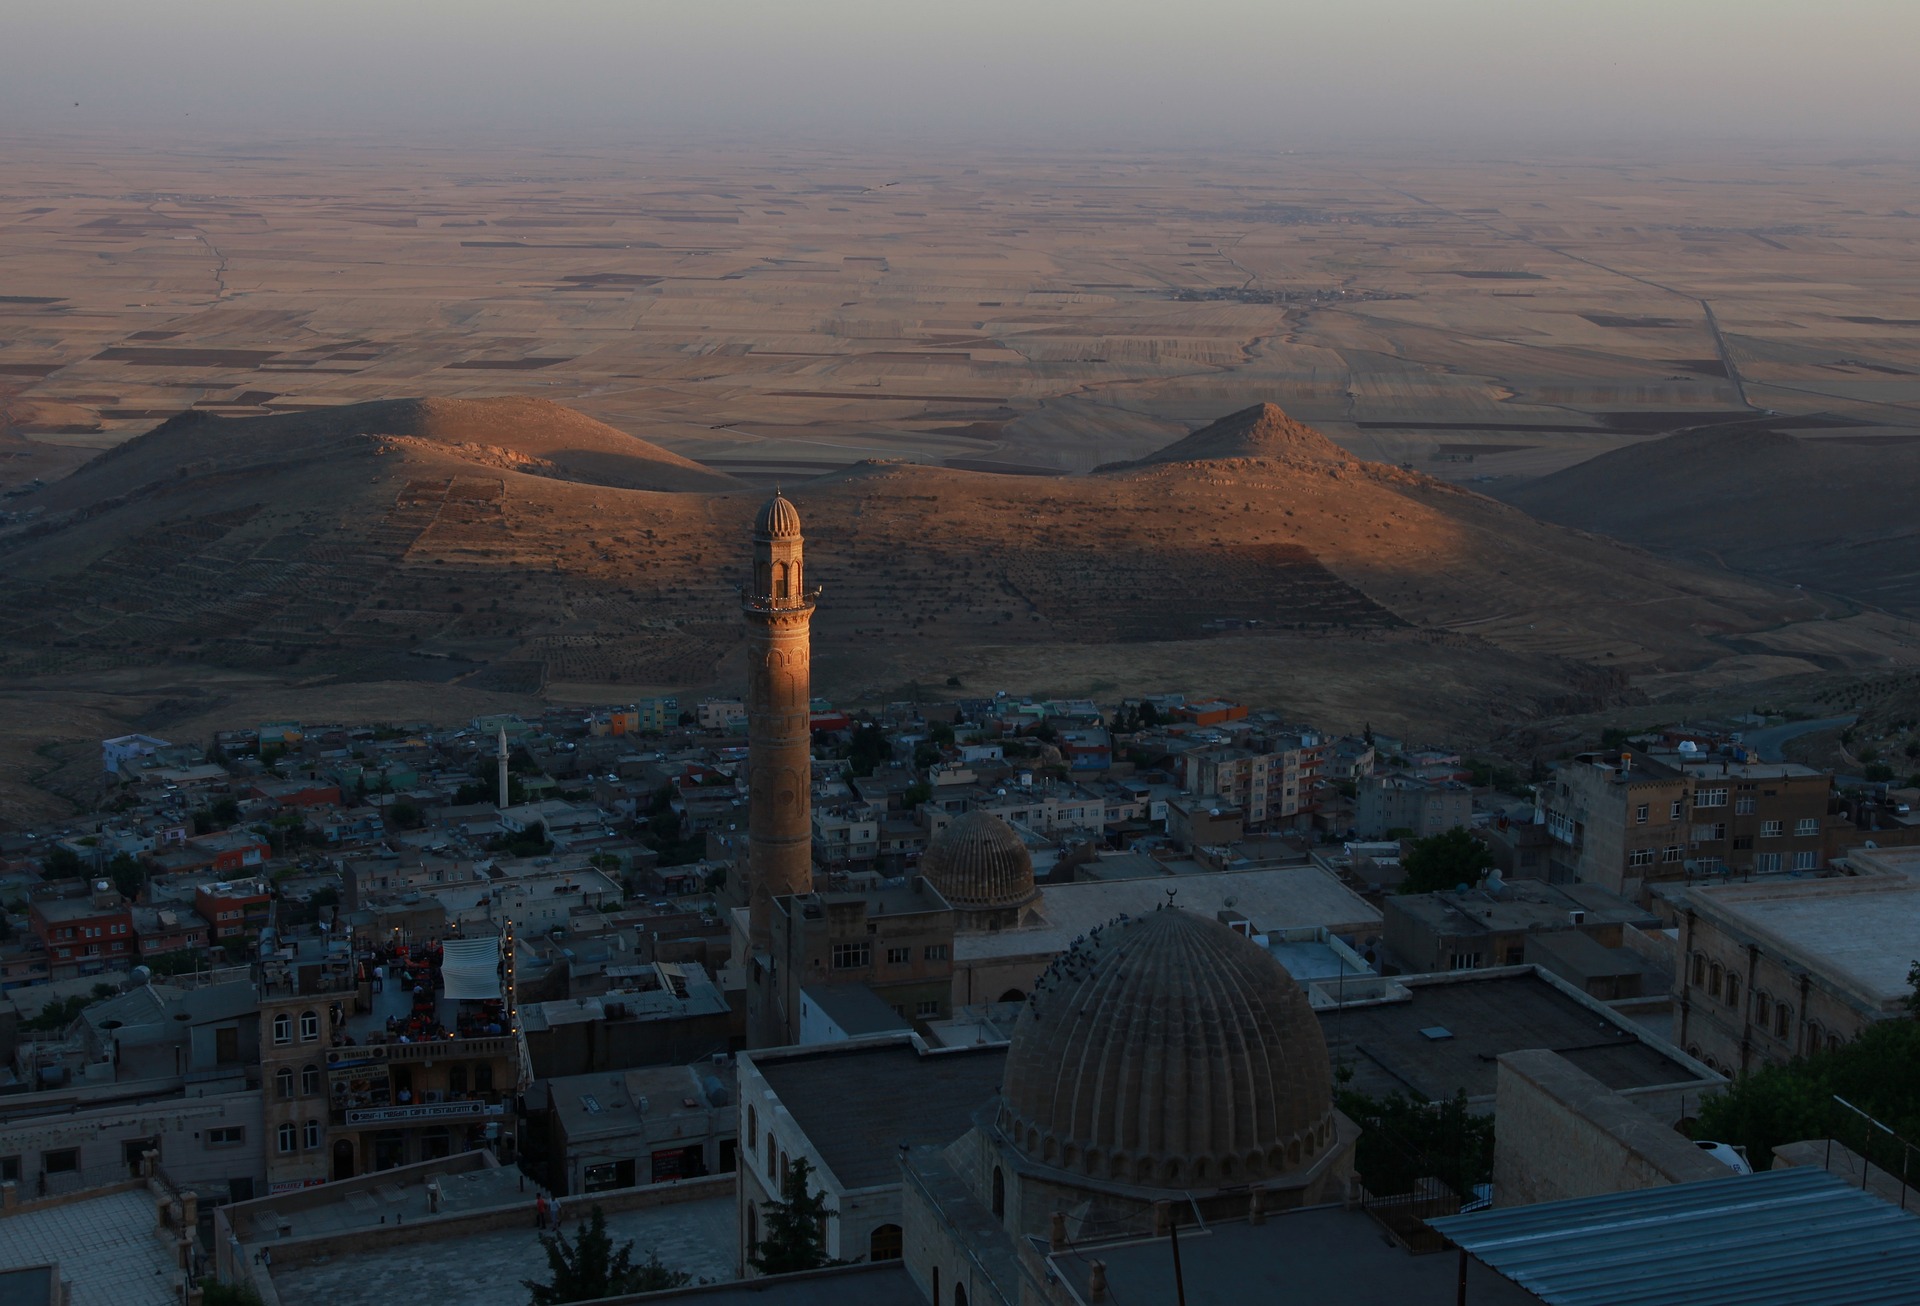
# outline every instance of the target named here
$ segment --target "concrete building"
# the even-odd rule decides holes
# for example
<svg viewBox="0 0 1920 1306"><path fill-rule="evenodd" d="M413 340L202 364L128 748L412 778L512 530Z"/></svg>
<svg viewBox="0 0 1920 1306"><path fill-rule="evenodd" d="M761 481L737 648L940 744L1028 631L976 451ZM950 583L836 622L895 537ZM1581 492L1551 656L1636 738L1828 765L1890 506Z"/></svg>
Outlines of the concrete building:
<svg viewBox="0 0 1920 1306"><path fill-rule="evenodd" d="M1709 1064L1731 1074L1781 1062L1852 1039L1870 1022L1905 1015L1908 967L1920 953L1920 882L1906 875L1882 873L1845 877L1671 887L1662 893L1679 917L1679 956L1675 986L1677 1041Z"/></svg>
<svg viewBox="0 0 1920 1306"><path fill-rule="evenodd" d="M529 1004L520 1011L532 1072L546 1079L710 1059L733 1050L738 1041L735 1016L725 996L702 967L692 962L658 962L606 968L606 992Z"/></svg>
<svg viewBox="0 0 1920 1306"><path fill-rule="evenodd" d="M1691 752L1657 753L1586 753L1561 766L1537 791L1551 843L1547 879L1594 883L1625 897L1644 901L1646 885L1716 875L1758 875L1819 870L1831 781L1828 774L1793 764L1766 764Z"/></svg>
<svg viewBox="0 0 1920 1306"><path fill-rule="evenodd" d="M194 909L208 924L210 936L214 942L255 937L270 923L273 897L271 888L263 879L235 880L197 885L194 896Z"/></svg>
<svg viewBox="0 0 1920 1306"><path fill-rule="evenodd" d="M1220 745L1189 750L1181 756L1184 789L1202 801L1243 809L1247 827L1258 829L1277 824L1289 824L1312 808L1314 788L1328 751L1316 735L1306 734L1259 740L1260 747Z"/></svg>
<svg viewBox="0 0 1920 1306"><path fill-rule="evenodd" d="M28 913L30 928L46 953L50 978L60 978L103 973L106 969L124 969L136 954L136 938L131 907L108 880L96 881L85 897L41 899L30 902Z"/></svg>
<svg viewBox="0 0 1920 1306"><path fill-rule="evenodd" d="M547 1188L559 1195L581 1195L731 1172L735 1167L736 1113L722 1077L730 1068L708 1064L704 1066L667 1066L537 1080L527 1092L528 1127L544 1136L527 1140L529 1149L539 1147L539 1162L530 1157L522 1164L544 1175Z"/></svg>
<svg viewBox="0 0 1920 1306"><path fill-rule="evenodd" d="M1388 895L1383 901L1385 943L1396 962L1412 974L1522 964L1530 938L1567 931L1585 934L1604 950L1622 948L1624 927L1660 928L1660 918L1599 887L1579 884L1557 886L1538 881L1517 880L1461 891Z"/></svg>
<svg viewBox="0 0 1920 1306"><path fill-rule="evenodd" d="M1357 781L1355 824L1359 836L1364 839L1379 839L1396 830L1406 830L1415 838L1424 838L1469 825L1472 814L1472 795L1469 786L1450 780L1430 780L1408 775L1388 773L1368 776Z"/></svg>

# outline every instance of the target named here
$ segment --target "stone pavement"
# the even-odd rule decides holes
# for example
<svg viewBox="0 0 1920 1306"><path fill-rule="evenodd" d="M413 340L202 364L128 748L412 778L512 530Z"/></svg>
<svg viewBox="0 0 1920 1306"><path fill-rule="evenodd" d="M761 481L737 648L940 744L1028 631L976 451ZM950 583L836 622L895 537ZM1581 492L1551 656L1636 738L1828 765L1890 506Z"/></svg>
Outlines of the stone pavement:
<svg viewBox="0 0 1920 1306"><path fill-rule="evenodd" d="M463 1306L524 1306L529 1297L522 1280L547 1280L549 1272L529 1205L527 1227L474 1234L457 1239L399 1245L273 1271L273 1283L286 1306L323 1303L327 1306L386 1306L420 1300L458 1302ZM696 1280L728 1281L736 1276L735 1201L729 1196L608 1214L608 1231L616 1248L631 1238L635 1260L644 1260L651 1249L667 1266L693 1274ZM591 1199L569 1198L565 1205L566 1231L571 1238ZM133 1306L130 1301L107 1306Z"/></svg>
<svg viewBox="0 0 1920 1306"><path fill-rule="evenodd" d="M167 1306L178 1301L179 1274L169 1246L155 1234L155 1199L143 1188L38 1211L26 1212L0 1218L0 1268L58 1261L61 1275L73 1284L69 1306Z"/></svg>

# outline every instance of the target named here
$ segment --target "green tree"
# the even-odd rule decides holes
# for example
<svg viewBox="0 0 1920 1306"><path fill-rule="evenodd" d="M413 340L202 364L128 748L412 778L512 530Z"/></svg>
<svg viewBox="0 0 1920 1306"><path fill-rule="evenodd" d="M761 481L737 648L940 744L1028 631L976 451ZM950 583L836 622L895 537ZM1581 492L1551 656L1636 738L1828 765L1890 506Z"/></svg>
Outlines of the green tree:
<svg viewBox="0 0 1920 1306"><path fill-rule="evenodd" d="M75 878L82 873L82 864L79 856L67 847L54 847L42 860L43 873L48 878Z"/></svg>
<svg viewBox="0 0 1920 1306"><path fill-rule="evenodd" d="M412 802L401 801L393 804L387 809L387 815L396 827L403 829L416 829L422 824L423 816L420 808Z"/></svg>
<svg viewBox="0 0 1920 1306"><path fill-rule="evenodd" d="M1464 1199L1470 1199L1474 1186L1491 1180L1494 1144L1494 1120L1471 1110L1463 1089L1454 1098L1435 1103L1398 1093L1376 1098L1347 1088L1336 1093L1339 1109L1362 1126L1354 1164L1363 1182L1375 1196L1413 1192L1419 1179L1429 1176L1438 1177Z"/></svg>
<svg viewBox="0 0 1920 1306"><path fill-rule="evenodd" d="M872 775L881 763L887 759L890 749L888 737L878 725L870 722L862 722L853 730L847 756L853 776L860 777Z"/></svg>
<svg viewBox="0 0 1920 1306"><path fill-rule="evenodd" d="M1913 1073L1920 1060L1920 1020L1896 1019L1873 1022L1855 1039L1832 1050L1820 1050L1781 1066L1767 1066L1749 1073L1702 1103L1693 1136L1742 1145L1755 1168L1768 1167L1774 1147L1797 1140L1835 1136L1857 1150L1866 1149L1875 1161L1899 1170L1898 1144L1885 1151L1885 1138L1837 1109L1832 1098L1839 1095L1907 1139L1920 1138L1920 1077Z"/></svg>
<svg viewBox="0 0 1920 1306"><path fill-rule="evenodd" d="M797 1272L841 1263L828 1258L825 1251L825 1222L837 1214L828 1207L825 1191L810 1193L811 1165L805 1158L796 1158L783 1179L781 1200L762 1203L765 1237L756 1243L747 1260L762 1274Z"/></svg>
<svg viewBox="0 0 1920 1306"><path fill-rule="evenodd" d="M1405 876L1398 892L1411 894L1451 889L1462 883L1472 885L1492 864L1492 856L1488 848L1464 829L1456 827L1442 833L1417 840L1401 860Z"/></svg>
<svg viewBox="0 0 1920 1306"><path fill-rule="evenodd" d="M560 1303L597 1300L605 1297L678 1288L690 1283L691 1275L666 1267L652 1251L646 1261L636 1265L632 1263L633 1243L630 1239L616 1250L607 1231L603 1208L594 1205L587 1220L578 1224L571 1241L562 1229L539 1237L552 1274L552 1282L521 1281L531 1294L531 1306L556 1306Z"/></svg>
<svg viewBox="0 0 1920 1306"><path fill-rule="evenodd" d="M145 871L137 859L126 853L119 853L108 863L107 871L116 889L122 897L130 901L137 900L146 882Z"/></svg>
<svg viewBox="0 0 1920 1306"><path fill-rule="evenodd" d="M208 1277L200 1282L203 1306L263 1306L263 1299L251 1285L246 1283L224 1284L216 1278Z"/></svg>

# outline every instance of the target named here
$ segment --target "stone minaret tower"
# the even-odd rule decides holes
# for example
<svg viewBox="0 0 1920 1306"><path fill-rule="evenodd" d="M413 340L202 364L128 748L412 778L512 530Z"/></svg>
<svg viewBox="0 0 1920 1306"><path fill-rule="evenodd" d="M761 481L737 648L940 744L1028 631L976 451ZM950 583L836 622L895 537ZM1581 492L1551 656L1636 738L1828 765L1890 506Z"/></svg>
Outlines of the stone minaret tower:
<svg viewBox="0 0 1920 1306"><path fill-rule="evenodd" d="M499 728L497 754L497 806L504 811L509 805L509 750L506 731L503 723Z"/></svg>
<svg viewBox="0 0 1920 1306"><path fill-rule="evenodd" d="M792 504L777 492L759 511L753 531L753 578L741 595L748 631L749 820L747 881L751 943L758 952L770 943L770 903L774 896L812 891L810 804L810 622L818 592L805 585L800 517Z"/></svg>

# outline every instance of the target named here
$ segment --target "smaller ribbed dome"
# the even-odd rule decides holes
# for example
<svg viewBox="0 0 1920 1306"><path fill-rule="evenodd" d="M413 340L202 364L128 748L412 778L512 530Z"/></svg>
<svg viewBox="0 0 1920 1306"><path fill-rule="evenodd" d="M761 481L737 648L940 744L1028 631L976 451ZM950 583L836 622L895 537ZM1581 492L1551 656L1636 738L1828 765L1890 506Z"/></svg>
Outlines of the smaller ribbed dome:
<svg viewBox="0 0 1920 1306"><path fill-rule="evenodd" d="M777 491L760 509L755 522L755 534L772 538L798 538L801 534L801 524L799 515L793 504Z"/></svg>
<svg viewBox="0 0 1920 1306"><path fill-rule="evenodd" d="M1031 856L1018 835L1001 819L984 811L968 811L958 817L934 839L921 858L921 872L955 907L963 909L1007 908L1021 906L1037 896Z"/></svg>

